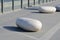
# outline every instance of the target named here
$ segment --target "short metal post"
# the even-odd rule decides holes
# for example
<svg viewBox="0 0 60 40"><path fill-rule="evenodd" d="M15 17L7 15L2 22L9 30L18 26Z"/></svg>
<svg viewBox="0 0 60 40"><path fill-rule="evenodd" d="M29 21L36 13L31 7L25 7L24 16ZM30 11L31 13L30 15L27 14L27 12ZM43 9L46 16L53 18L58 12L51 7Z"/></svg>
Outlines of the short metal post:
<svg viewBox="0 0 60 40"><path fill-rule="evenodd" d="M42 0L42 3L44 3L44 0Z"/></svg>
<svg viewBox="0 0 60 40"><path fill-rule="evenodd" d="M23 6L23 0L21 0L21 9Z"/></svg>
<svg viewBox="0 0 60 40"><path fill-rule="evenodd" d="M51 2L51 0L48 1Z"/></svg>
<svg viewBox="0 0 60 40"><path fill-rule="evenodd" d="M45 1L48 2L48 0Z"/></svg>
<svg viewBox="0 0 60 40"><path fill-rule="evenodd" d="M3 14L3 0L1 0L1 11Z"/></svg>
<svg viewBox="0 0 60 40"><path fill-rule="evenodd" d="M55 0L51 0L53 1Z"/></svg>
<svg viewBox="0 0 60 40"><path fill-rule="evenodd" d="M38 0L38 4L40 4L40 0Z"/></svg>
<svg viewBox="0 0 60 40"><path fill-rule="evenodd" d="M28 1L28 8L30 5L29 0Z"/></svg>
<svg viewBox="0 0 60 40"><path fill-rule="evenodd" d="M33 5L35 5L35 0L33 0Z"/></svg>
<svg viewBox="0 0 60 40"><path fill-rule="evenodd" d="M14 10L14 0L12 0L12 10Z"/></svg>

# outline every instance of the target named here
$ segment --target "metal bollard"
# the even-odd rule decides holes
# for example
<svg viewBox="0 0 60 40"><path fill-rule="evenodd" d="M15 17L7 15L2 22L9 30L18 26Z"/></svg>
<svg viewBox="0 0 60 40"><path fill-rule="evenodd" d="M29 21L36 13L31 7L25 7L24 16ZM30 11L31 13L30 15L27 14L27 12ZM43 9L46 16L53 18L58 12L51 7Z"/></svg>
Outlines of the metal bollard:
<svg viewBox="0 0 60 40"><path fill-rule="evenodd" d="M23 6L23 0L21 0L21 9Z"/></svg>
<svg viewBox="0 0 60 40"><path fill-rule="evenodd" d="M28 1L28 6L29 8L30 4L29 0Z"/></svg>
<svg viewBox="0 0 60 40"><path fill-rule="evenodd" d="M48 2L48 0L45 1Z"/></svg>
<svg viewBox="0 0 60 40"><path fill-rule="evenodd" d="M12 10L14 10L14 0L12 0Z"/></svg>
<svg viewBox="0 0 60 40"><path fill-rule="evenodd" d="M3 14L3 0L1 0L1 11Z"/></svg>
<svg viewBox="0 0 60 40"><path fill-rule="evenodd" d="M51 0L48 1L51 2Z"/></svg>
<svg viewBox="0 0 60 40"><path fill-rule="evenodd" d="M38 4L40 4L40 0L38 0Z"/></svg>
<svg viewBox="0 0 60 40"><path fill-rule="evenodd" d="M35 0L33 0L33 5L35 5Z"/></svg>
<svg viewBox="0 0 60 40"><path fill-rule="evenodd" d="M44 0L42 0L42 3L44 3Z"/></svg>

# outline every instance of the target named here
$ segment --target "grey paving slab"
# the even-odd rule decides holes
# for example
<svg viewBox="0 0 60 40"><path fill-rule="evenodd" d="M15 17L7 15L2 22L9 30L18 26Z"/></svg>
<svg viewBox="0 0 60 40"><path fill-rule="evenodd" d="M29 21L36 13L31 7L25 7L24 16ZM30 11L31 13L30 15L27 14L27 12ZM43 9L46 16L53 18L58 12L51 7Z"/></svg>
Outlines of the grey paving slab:
<svg viewBox="0 0 60 40"><path fill-rule="evenodd" d="M23 16L29 14L29 12L25 10L21 10L17 12L12 12L7 14L0 15L0 27L2 24L5 24L6 21L6 24L8 24L8 22L10 23L12 20L15 21L17 17ZM9 21L10 21L10 22Z"/></svg>
<svg viewBox="0 0 60 40"><path fill-rule="evenodd" d="M58 30L57 30L55 34L52 36L50 40L60 40L60 29Z"/></svg>
<svg viewBox="0 0 60 40"><path fill-rule="evenodd" d="M47 38L49 40L47 37L45 37L45 35L49 35L49 32L51 33L52 37L50 40L54 40L55 38L57 38L57 34L59 34L60 35L59 33L60 33L59 31L54 33L55 33L52 35L52 33L51 32L54 32L54 30L53 29L55 29L57 27L58 28L60 26L60 12L55 12L55 13L39 13L38 10L26 10L26 9L21 9L20 11L17 11L17 12L12 12L8 14L3 14L3 15L0 15L0 40L40 40L41 39L44 40L43 38ZM40 20L42 23L43 24L43 27L41 31L38 32L27 32L21 29L17 29L17 27L15 22L16 22L16 18L18 18L18 17L28 17L28 18L33 18L34 19ZM59 4L59 1L53 2L53 4L51 3L50 4L47 4L47 5L50 5L51 6L51 4L52 4L52 6L55 6L55 3L57 4ZM50 30L52 31L50 32ZM60 37L59 35L58 37ZM43 4L46 5L46 4ZM50 37L50 36L47 36ZM58 25L56 26L56 25ZM55 34L55 33L57 33ZM58 2L58 3L57 2ZM59 24L59 25L58 24Z"/></svg>
<svg viewBox="0 0 60 40"><path fill-rule="evenodd" d="M16 33L4 31L5 32L0 33L0 40L36 40L32 38L31 38L26 35L25 35L22 33ZM2 29L0 32L3 31Z"/></svg>
<svg viewBox="0 0 60 40"><path fill-rule="evenodd" d="M50 39L56 32L57 31L60 29L60 23L57 24L52 28L43 36L38 40L50 40ZM55 35L55 37L56 37L56 36Z"/></svg>

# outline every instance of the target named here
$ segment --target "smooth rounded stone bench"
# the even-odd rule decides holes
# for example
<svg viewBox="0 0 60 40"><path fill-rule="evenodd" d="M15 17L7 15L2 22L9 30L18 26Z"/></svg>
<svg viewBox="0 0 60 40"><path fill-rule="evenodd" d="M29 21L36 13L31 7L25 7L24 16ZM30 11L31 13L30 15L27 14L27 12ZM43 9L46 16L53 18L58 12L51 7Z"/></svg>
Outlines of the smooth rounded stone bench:
<svg viewBox="0 0 60 40"><path fill-rule="evenodd" d="M40 6L39 11L40 12L56 12L56 8L55 7L47 6Z"/></svg>
<svg viewBox="0 0 60 40"><path fill-rule="evenodd" d="M38 20L29 18L19 18L16 20L16 24L18 27L19 29L19 27L25 30L30 31L40 31L42 27L42 23Z"/></svg>
<svg viewBox="0 0 60 40"><path fill-rule="evenodd" d="M56 8L57 11L60 11L60 5L57 5Z"/></svg>

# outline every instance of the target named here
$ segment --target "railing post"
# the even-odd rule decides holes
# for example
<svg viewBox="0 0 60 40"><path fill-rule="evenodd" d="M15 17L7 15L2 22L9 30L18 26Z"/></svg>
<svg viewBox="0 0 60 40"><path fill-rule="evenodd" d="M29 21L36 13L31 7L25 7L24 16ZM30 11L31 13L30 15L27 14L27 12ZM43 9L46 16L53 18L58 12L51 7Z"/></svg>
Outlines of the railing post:
<svg viewBox="0 0 60 40"><path fill-rule="evenodd" d="M3 0L1 0L1 11L3 14Z"/></svg>
<svg viewBox="0 0 60 40"><path fill-rule="evenodd" d="M35 5L35 0L33 0L33 5Z"/></svg>
<svg viewBox="0 0 60 40"><path fill-rule="evenodd" d="M45 1L48 2L48 0Z"/></svg>
<svg viewBox="0 0 60 40"><path fill-rule="evenodd" d="M53 1L55 0L51 0Z"/></svg>
<svg viewBox="0 0 60 40"><path fill-rule="evenodd" d="M14 10L14 0L12 0L12 10Z"/></svg>
<svg viewBox="0 0 60 40"><path fill-rule="evenodd" d="M44 3L44 0L42 0L42 3Z"/></svg>
<svg viewBox="0 0 60 40"><path fill-rule="evenodd" d="M28 8L30 5L29 0L28 1Z"/></svg>
<svg viewBox="0 0 60 40"><path fill-rule="evenodd" d="M48 1L51 2L51 0Z"/></svg>
<svg viewBox="0 0 60 40"><path fill-rule="evenodd" d="M23 0L21 0L21 9L23 5Z"/></svg>
<svg viewBox="0 0 60 40"><path fill-rule="evenodd" d="M38 0L38 4L40 4L40 0Z"/></svg>

